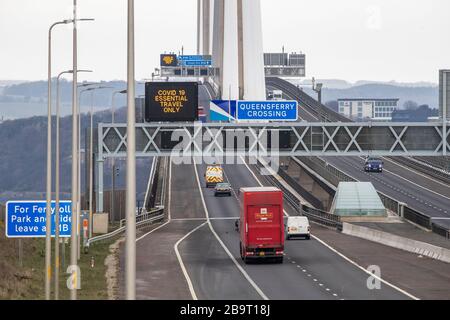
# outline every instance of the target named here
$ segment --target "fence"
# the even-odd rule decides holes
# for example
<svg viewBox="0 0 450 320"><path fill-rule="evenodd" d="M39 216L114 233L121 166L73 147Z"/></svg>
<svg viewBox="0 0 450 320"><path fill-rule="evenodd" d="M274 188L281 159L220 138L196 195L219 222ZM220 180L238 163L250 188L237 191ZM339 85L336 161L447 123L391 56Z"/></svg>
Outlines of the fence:
<svg viewBox="0 0 450 320"><path fill-rule="evenodd" d="M330 213L310 207L306 205L302 205L299 199L286 188L276 177L272 176L265 176L269 183L283 191L284 196L287 202L296 210L298 214L308 217L312 221L325 226L336 228L340 230L342 228L342 224L340 216L330 214ZM258 159L258 168L265 167ZM294 185L298 185L298 183L294 181Z"/></svg>
<svg viewBox="0 0 450 320"><path fill-rule="evenodd" d="M407 220L434 232L439 235L449 238L450 230L447 228L436 223L432 222L432 218L418 211L413 209L402 203L390 197L383 193L377 192L384 205L388 209ZM308 164L307 165L312 167L320 175L329 181L336 185L341 181L357 181L335 167L318 158L314 158L314 162L307 158L300 160ZM297 158L297 164L299 161ZM401 211L403 206L403 212Z"/></svg>
<svg viewBox="0 0 450 320"><path fill-rule="evenodd" d="M160 208L153 211L144 213L144 214L136 216L136 227L137 229L149 226L150 225L161 221L165 218L164 212L164 208ZM87 241L84 249L87 254L89 248L92 244L100 241L109 240L123 233L126 229L125 220L122 220L119 228L110 233L98 236L91 238Z"/></svg>

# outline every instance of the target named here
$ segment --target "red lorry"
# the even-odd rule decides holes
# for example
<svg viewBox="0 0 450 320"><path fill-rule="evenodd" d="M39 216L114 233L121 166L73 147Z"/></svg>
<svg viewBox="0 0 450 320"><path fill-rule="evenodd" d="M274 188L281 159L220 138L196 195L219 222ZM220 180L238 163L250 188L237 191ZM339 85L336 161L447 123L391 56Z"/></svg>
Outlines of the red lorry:
<svg viewBox="0 0 450 320"><path fill-rule="evenodd" d="M240 237L240 252L242 260L246 263L251 259L270 259L274 258L279 263L283 263L284 243L284 223L283 194L281 190L273 187L261 187L257 188L240 188L241 210L239 223Z"/></svg>

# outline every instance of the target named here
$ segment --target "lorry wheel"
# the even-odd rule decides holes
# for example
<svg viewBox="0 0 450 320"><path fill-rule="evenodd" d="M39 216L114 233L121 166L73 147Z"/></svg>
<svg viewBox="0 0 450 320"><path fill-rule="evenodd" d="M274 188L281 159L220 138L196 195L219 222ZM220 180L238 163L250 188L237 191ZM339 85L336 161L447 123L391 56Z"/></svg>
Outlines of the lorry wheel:
<svg viewBox="0 0 450 320"><path fill-rule="evenodd" d="M305 237L307 238L305 239L310 240L311 238L311 236L309 235Z"/></svg>
<svg viewBox="0 0 450 320"><path fill-rule="evenodd" d="M276 258L276 263L281 264L282 264L284 260L283 257L279 257L281 258Z"/></svg>

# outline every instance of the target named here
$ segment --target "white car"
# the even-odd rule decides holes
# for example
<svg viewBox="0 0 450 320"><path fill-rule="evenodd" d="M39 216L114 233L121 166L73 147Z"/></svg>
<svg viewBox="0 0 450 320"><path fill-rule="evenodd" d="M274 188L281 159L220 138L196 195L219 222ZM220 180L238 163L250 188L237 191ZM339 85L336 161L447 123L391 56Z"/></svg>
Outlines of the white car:
<svg viewBox="0 0 450 320"><path fill-rule="evenodd" d="M310 240L310 226L308 218L303 216L291 216L293 217L288 217L286 224L285 235L286 233L286 239L289 240L293 237L304 237L308 240Z"/></svg>

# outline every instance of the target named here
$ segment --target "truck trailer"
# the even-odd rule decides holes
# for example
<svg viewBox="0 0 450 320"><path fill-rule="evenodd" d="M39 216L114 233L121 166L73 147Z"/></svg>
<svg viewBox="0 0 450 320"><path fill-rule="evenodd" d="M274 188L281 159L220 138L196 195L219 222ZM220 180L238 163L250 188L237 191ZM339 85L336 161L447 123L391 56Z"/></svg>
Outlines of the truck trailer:
<svg viewBox="0 0 450 320"><path fill-rule="evenodd" d="M283 195L282 191L277 188L271 187L260 187L256 188L240 188L241 205L239 225L240 237L240 251L241 257L245 263L254 259L274 259L279 263L283 263L284 247L284 222Z"/></svg>

